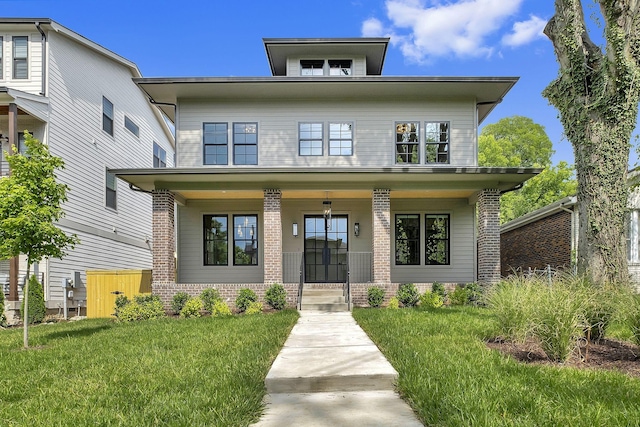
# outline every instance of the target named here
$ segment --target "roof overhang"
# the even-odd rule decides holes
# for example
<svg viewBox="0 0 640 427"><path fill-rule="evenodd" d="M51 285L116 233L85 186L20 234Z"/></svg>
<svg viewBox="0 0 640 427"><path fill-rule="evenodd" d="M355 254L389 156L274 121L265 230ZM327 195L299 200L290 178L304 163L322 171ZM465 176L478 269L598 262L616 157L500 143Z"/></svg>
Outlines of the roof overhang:
<svg viewBox="0 0 640 427"><path fill-rule="evenodd" d="M563 211L573 212L574 209L577 202L576 196L569 196L562 199L508 222L502 225L500 229L500 233L504 233L513 230Z"/></svg>
<svg viewBox="0 0 640 427"><path fill-rule="evenodd" d="M5 87L0 87L0 115L6 115L8 110L8 104L15 103L18 109L18 114L22 115L26 114L34 117L43 122L47 122L49 117L49 98L47 97L32 94L18 90Z"/></svg>
<svg viewBox="0 0 640 427"><path fill-rule="evenodd" d="M345 55L366 56L367 75L381 75L390 38L263 38L263 40L271 71L273 76L285 76L287 72L287 57L308 57L326 58L338 53L336 60Z"/></svg>
<svg viewBox="0 0 640 427"><path fill-rule="evenodd" d="M341 193L355 197L370 197L371 191L376 188L390 189L393 197L456 198L472 199L480 191L487 188L505 191L514 189L543 170L536 168L491 168L419 167L395 168L352 168L342 171L331 168L184 168L150 169L115 169L110 171L124 181L144 191L164 189L170 191L183 201L194 199L261 197L263 189L276 188L281 189L285 198L304 198L319 194L323 196L328 192Z"/></svg>
<svg viewBox="0 0 640 427"><path fill-rule="evenodd" d="M164 112L171 120L175 121L175 107L181 99L204 99L212 102L230 100L258 100L262 99L275 100L358 100L362 101L391 100L416 101L433 100L466 100L477 104L478 116L478 124L482 122L514 85L518 81L518 77L402 77L371 76L367 77L204 77L178 78L139 78L133 79Z"/></svg>

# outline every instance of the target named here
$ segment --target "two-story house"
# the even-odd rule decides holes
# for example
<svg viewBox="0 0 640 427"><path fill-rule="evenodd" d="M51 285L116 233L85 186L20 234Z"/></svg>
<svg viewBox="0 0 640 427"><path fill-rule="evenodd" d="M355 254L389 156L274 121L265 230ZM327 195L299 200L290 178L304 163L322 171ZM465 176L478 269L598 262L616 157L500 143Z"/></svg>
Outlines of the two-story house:
<svg viewBox="0 0 640 427"><path fill-rule="evenodd" d="M50 19L0 18L0 130L3 154L0 165L0 176L10 174L4 155L13 145L23 151L23 132L27 130L49 147L51 153L64 159L66 168L57 173L58 181L69 185L68 200L64 205L65 216L58 225L67 233L77 235L81 242L62 259L47 259L35 267L44 284L46 304L49 309L75 308L86 304L85 271L90 270L148 269L152 267L152 199L150 195L132 191L108 170L117 167L145 168L173 166L174 144L172 132L160 112L132 80L142 76L135 64ZM8 292L9 307L18 307L20 285L26 270L25 260L21 257L8 261L0 261L0 275ZM62 284L63 279L75 280L72 297Z"/></svg>
<svg viewBox="0 0 640 427"><path fill-rule="evenodd" d="M154 207L153 232L154 245L153 290L168 302L175 291L197 292L213 286L232 301L239 287L252 287L260 296L271 283L285 284L291 303L296 303L299 286L350 287L354 303L366 304L366 289L374 284L386 288L390 297L401 283L413 282L423 289L435 281L447 284L497 281L500 276L499 196L538 173L538 169L477 167L477 128L518 80L513 77L390 77L381 75L389 40L385 38L349 38L345 39L263 39L272 77L140 78L134 80L176 123L176 169L114 169L113 174L141 189L153 192ZM174 235L174 200L178 205Z"/></svg>

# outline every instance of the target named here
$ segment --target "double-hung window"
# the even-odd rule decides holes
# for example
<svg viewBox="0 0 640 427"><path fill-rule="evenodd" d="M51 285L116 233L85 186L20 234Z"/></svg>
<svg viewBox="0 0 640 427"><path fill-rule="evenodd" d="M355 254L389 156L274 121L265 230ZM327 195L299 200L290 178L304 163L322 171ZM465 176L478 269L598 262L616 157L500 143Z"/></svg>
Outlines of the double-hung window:
<svg viewBox="0 0 640 427"><path fill-rule="evenodd" d="M396 150L395 155L397 164L420 164L419 151L419 123L415 122L400 122L396 124L396 133L395 146Z"/></svg>
<svg viewBox="0 0 640 427"><path fill-rule="evenodd" d="M234 265L258 265L258 230L257 215L233 215L234 227Z"/></svg>
<svg viewBox="0 0 640 427"><path fill-rule="evenodd" d="M420 215L416 214L397 214L395 217L395 261L396 265L420 265Z"/></svg>
<svg viewBox="0 0 640 427"><path fill-rule="evenodd" d="M227 215L204 215L204 265L228 265L228 219Z"/></svg>
<svg viewBox="0 0 640 427"><path fill-rule="evenodd" d="M299 154L302 156L323 156L323 123L299 123Z"/></svg>
<svg viewBox="0 0 640 427"><path fill-rule="evenodd" d="M204 123L203 128L203 165L228 165L228 123Z"/></svg>
<svg viewBox="0 0 640 427"><path fill-rule="evenodd" d="M640 210L634 209L628 212L625 219L626 225L627 258L629 263L640 263Z"/></svg>
<svg viewBox="0 0 640 427"><path fill-rule="evenodd" d="M166 166L166 150L165 150L161 147L154 140L153 145L153 167L156 168L165 168Z"/></svg>
<svg viewBox="0 0 640 427"><path fill-rule="evenodd" d="M133 122L129 117L125 115L124 120L124 127L127 129L137 137L139 137L139 129L138 125Z"/></svg>
<svg viewBox="0 0 640 427"><path fill-rule="evenodd" d="M425 214L425 265L450 265L450 218L448 214Z"/></svg>
<svg viewBox="0 0 640 427"><path fill-rule="evenodd" d="M449 265L450 261L450 214L424 214L424 223L421 223L421 214L395 214L395 265ZM424 264L421 259L421 244L425 248ZM424 236L421 232L424 226Z"/></svg>
<svg viewBox="0 0 640 427"><path fill-rule="evenodd" d="M0 80L4 80L4 70L3 55L4 47L3 38L4 37L0 36Z"/></svg>
<svg viewBox="0 0 640 427"><path fill-rule="evenodd" d="M353 154L353 125L350 123L329 123L329 156L337 156L344 155L349 156Z"/></svg>
<svg viewBox="0 0 640 427"><path fill-rule="evenodd" d="M28 79L28 36L15 36L12 38L13 44L13 79Z"/></svg>
<svg viewBox="0 0 640 427"><path fill-rule="evenodd" d="M113 209L117 209L117 182L115 174L111 173L107 170L106 173L106 197L105 202L106 206Z"/></svg>
<svg viewBox="0 0 640 427"><path fill-rule="evenodd" d="M449 163L450 126L448 122L425 122L425 164L444 163Z"/></svg>
<svg viewBox="0 0 640 427"><path fill-rule="evenodd" d="M105 97L103 97L102 102L103 106L102 123L102 129L110 135L113 136L114 132L114 126L113 128L114 120L114 107L112 102Z"/></svg>
<svg viewBox="0 0 640 427"><path fill-rule="evenodd" d="M258 161L257 142L257 123L233 123L234 165L257 165Z"/></svg>

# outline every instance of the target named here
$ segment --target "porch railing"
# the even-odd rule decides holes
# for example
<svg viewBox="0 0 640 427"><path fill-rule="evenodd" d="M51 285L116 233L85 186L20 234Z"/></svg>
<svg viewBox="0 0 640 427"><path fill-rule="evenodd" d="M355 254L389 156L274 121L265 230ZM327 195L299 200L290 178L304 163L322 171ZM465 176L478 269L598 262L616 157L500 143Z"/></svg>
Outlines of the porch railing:
<svg viewBox="0 0 640 427"><path fill-rule="evenodd" d="M372 281L373 274L372 273L372 252L348 252L347 264L348 278L349 283L368 283ZM300 280L304 281L304 257L302 252L285 252L283 255L283 279L284 283L296 283ZM302 271L302 277L299 276Z"/></svg>

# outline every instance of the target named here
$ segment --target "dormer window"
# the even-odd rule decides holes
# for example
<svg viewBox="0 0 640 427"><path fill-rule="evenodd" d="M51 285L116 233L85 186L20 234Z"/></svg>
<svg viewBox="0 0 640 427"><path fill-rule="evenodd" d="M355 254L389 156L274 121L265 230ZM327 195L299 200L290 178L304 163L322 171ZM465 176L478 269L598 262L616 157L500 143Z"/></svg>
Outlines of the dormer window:
<svg viewBox="0 0 640 427"><path fill-rule="evenodd" d="M320 76L324 75L324 60L301 60L301 76Z"/></svg>
<svg viewBox="0 0 640 427"><path fill-rule="evenodd" d="M334 76L348 76L352 75L352 60L329 60L329 75Z"/></svg>

